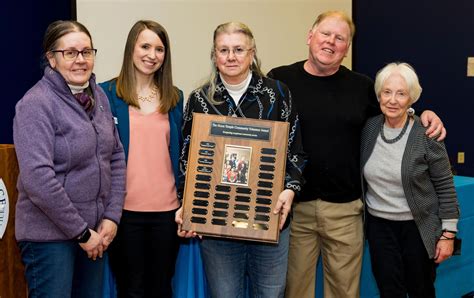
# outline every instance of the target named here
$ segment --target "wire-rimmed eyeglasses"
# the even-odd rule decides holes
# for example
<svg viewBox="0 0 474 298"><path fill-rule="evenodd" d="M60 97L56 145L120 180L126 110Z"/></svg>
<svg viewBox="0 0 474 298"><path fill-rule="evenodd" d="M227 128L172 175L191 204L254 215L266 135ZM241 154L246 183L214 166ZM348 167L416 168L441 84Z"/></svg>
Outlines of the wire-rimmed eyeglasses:
<svg viewBox="0 0 474 298"><path fill-rule="evenodd" d="M230 48L216 48L216 54L219 56L224 57L228 57L231 52L237 57L241 57L245 56L247 52L253 50L252 48L248 49L243 48L239 47L235 47L237 48L228 49Z"/></svg>

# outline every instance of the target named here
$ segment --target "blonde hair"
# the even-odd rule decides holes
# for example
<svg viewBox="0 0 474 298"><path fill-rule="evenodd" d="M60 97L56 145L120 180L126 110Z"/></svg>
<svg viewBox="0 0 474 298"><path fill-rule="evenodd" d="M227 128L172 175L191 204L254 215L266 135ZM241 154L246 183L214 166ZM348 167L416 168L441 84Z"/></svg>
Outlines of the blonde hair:
<svg viewBox="0 0 474 298"><path fill-rule="evenodd" d="M329 17L337 17L341 19L346 22L349 27L350 31L350 40L351 42L353 38L355 33L355 25L352 20L346 13L342 11L338 11L334 10L335 11L327 11L318 15L314 23L313 24L312 29L313 31L316 27L318 25L324 20Z"/></svg>
<svg viewBox="0 0 474 298"><path fill-rule="evenodd" d="M380 102L380 93L383 86L385 82L391 75L395 74L399 74L405 81L407 85L410 98L412 104L416 102L419 98L421 94L422 90L418 77L414 69L410 64L403 62L394 62L387 65L377 72L375 82L374 88L378 99Z"/></svg>

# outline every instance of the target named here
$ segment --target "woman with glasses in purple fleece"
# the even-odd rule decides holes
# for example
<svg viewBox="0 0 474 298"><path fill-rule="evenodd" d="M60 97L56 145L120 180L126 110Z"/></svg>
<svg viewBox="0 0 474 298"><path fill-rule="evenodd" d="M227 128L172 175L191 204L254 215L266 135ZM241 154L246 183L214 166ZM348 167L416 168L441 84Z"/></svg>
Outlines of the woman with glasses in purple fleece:
<svg viewBox="0 0 474 298"><path fill-rule="evenodd" d="M117 134L106 95L96 83L92 73L96 51L93 46L90 34L83 25L75 21L56 21L49 25L44 36L43 46L46 65L43 76L24 96L17 104L13 130L20 171L18 182L18 199L15 226L28 286L29 297L101 297L104 263L102 256L115 236L121 213L125 192L125 159L123 149Z"/></svg>

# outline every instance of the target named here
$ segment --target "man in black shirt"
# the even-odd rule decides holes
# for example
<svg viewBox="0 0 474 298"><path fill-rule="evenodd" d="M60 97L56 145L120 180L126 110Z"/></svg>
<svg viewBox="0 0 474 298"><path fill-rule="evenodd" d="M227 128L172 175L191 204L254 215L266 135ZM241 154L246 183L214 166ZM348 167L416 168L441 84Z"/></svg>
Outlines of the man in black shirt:
<svg viewBox="0 0 474 298"><path fill-rule="evenodd" d="M307 60L273 69L268 75L283 82L289 87L300 117L304 149L310 159L304 171L306 183L301 194L293 204L293 215L291 229L286 293L286 297L314 297L316 264L320 253L324 264L324 297L359 297L359 285L363 247L363 224L362 220L363 204L361 200L361 182L359 174L360 146L360 133L367 119L380 113L379 105L373 87L373 81L366 76L352 71L341 65L349 49L355 29L353 22L345 13L338 11L329 11L318 16L308 35L309 56ZM445 132L440 119L432 112L428 111L422 114L423 124L432 123L427 132L432 136L440 135L444 138Z"/></svg>

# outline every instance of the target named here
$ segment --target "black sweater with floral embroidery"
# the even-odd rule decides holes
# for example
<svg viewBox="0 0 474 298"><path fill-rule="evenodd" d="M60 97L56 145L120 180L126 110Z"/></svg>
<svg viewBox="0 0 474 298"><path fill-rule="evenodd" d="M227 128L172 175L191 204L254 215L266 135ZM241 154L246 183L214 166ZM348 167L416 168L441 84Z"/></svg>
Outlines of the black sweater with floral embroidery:
<svg viewBox="0 0 474 298"><path fill-rule="evenodd" d="M285 182L285 188L294 190L297 196L302 188L303 181L302 173L305 162L305 155L303 151L298 116L292 101L291 95L287 87L282 83L272 79L253 74L251 81L247 89L240 99L237 106L227 91L219 77L217 79L214 101L219 102L219 104L214 104L209 101L207 97L207 86L194 90L190 95L184 111L183 133L184 141L182 152L180 158L180 169L184 175L187 163L189 147L191 138L192 122L193 113L200 113L231 116L235 113L239 117L288 122L291 125L289 130ZM182 194L183 184L178 192Z"/></svg>

